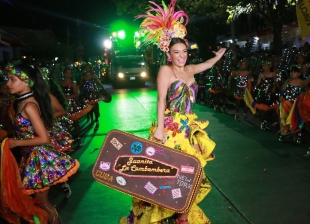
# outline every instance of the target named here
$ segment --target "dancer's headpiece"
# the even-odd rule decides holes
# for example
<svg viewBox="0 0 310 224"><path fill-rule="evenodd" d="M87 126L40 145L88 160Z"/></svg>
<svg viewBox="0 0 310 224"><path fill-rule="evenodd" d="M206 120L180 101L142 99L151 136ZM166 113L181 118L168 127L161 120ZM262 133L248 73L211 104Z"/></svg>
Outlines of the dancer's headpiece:
<svg viewBox="0 0 310 224"><path fill-rule="evenodd" d="M186 28L188 21L188 15L182 10L175 12L175 8L176 0L171 0L171 3L167 6L162 0L162 7L154 2L153 1L149 1L152 5L149 6L149 10L147 10L145 14L142 14L135 17L137 19L144 18L140 26L140 33L142 34L143 38L144 45L153 44L157 45L162 51L167 52L169 51L169 45L172 38L184 38L187 33ZM151 6L154 5L155 7Z"/></svg>
<svg viewBox="0 0 310 224"><path fill-rule="evenodd" d="M16 76L21 80L29 84L29 85L31 88L34 84L33 80L30 79L27 74L19 69L15 68L15 66L11 63L6 66L6 71L11 74ZM32 68L34 67L30 65Z"/></svg>

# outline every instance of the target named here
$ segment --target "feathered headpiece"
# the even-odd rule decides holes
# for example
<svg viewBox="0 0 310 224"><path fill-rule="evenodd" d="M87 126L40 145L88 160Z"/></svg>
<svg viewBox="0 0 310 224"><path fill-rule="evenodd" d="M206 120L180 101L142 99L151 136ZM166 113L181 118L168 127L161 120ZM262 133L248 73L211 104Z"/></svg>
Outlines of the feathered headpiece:
<svg viewBox="0 0 310 224"><path fill-rule="evenodd" d="M143 41L145 45L150 44L154 44L158 46L161 50L166 52L169 51L169 45L172 38L184 38L187 33L185 26L187 25L188 21L188 15L182 10L175 12L175 8L176 0L171 0L171 3L167 6L162 0L162 7L154 2L149 0L149 3L153 4L155 7L150 6L146 13L135 17L136 19L145 18L142 22L140 26L140 31L144 39Z"/></svg>

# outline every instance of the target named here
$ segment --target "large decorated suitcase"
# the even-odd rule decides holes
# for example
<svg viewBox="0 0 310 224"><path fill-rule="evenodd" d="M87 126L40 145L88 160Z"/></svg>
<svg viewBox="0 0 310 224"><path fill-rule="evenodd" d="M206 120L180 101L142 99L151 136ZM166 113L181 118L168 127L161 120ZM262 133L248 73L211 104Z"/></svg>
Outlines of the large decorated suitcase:
<svg viewBox="0 0 310 224"><path fill-rule="evenodd" d="M112 130L108 134L99 153L92 171L92 174L95 180L102 184L130 195L150 203L155 204L180 213L186 212L190 207L198 192L202 172L202 168L199 161L196 157L186 154L178 150L169 148L165 146L128 133L116 130Z"/></svg>

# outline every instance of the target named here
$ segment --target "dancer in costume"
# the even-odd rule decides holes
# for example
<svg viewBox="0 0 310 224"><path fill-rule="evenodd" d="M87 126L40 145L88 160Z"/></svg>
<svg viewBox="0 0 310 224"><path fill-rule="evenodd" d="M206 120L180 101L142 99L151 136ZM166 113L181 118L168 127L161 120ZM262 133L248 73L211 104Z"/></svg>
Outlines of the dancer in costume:
<svg viewBox="0 0 310 224"><path fill-rule="evenodd" d="M49 87L51 102L54 113L54 117L56 118L56 123L55 128L49 130L49 134L51 137L51 144L58 150L64 152L68 152L72 151L72 147L73 139L70 133L70 128L72 121L66 116L66 112L68 109L69 105L59 85L57 84L47 68L44 67L40 69L43 78L46 82ZM63 182L61 186L64 194L66 198L70 197L72 193L70 186L67 182Z"/></svg>
<svg viewBox="0 0 310 224"><path fill-rule="evenodd" d="M240 104L244 101L244 97L246 92L247 87L250 93L251 91L251 78L250 73L247 69L247 62L243 59L240 63L239 69L235 71L233 71L229 78L231 81L231 79L235 79L236 87L234 94L235 100L236 98L235 109L236 113L235 114L235 118L236 120L240 120L239 115L239 110ZM243 117L246 121L247 119L247 112L248 110L244 102L244 113Z"/></svg>
<svg viewBox="0 0 310 224"><path fill-rule="evenodd" d="M278 58L274 58L272 61L272 67L270 69L271 72L275 73L277 80L276 79L277 85L277 90L281 88L284 83L284 79L285 81L286 79L284 75L284 73L281 69L280 65L279 60Z"/></svg>
<svg viewBox="0 0 310 224"><path fill-rule="evenodd" d="M86 114L92 109L92 105L86 104L79 100L79 91L78 87L72 79L72 75L73 71L69 68L65 68L63 72L63 80L59 82L68 101L69 102L70 106L67 112L68 117L73 121L74 126L74 130L77 138L79 148L80 146L81 148L82 144L80 130L79 119Z"/></svg>
<svg viewBox="0 0 310 224"><path fill-rule="evenodd" d="M79 86L81 90L84 103L92 105L93 107L90 115L92 120L92 113L94 113L95 117L95 126L94 131L97 131L99 128L99 115L100 117L99 110L99 104L98 104L101 97L100 96L99 91L100 89L104 90L104 87L95 74L93 74L92 67L90 63L87 63L85 67L85 72L82 76ZM90 124L93 125L93 122Z"/></svg>
<svg viewBox="0 0 310 224"><path fill-rule="evenodd" d="M14 103L15 113L13 118L13 122L16 138L9 138L10 148L21 147L23 155L19 166L20 174L24 189L27 194L33 194L36 199L41 201L42 205L49 215L49 223L57 224L60 223L60 219L54 206L49 201L48 196L49 188L54 185L67 181L69 177L75 173L79 166L79 162L73 159L69 156L55 149L50 143L52 141L47 130L53 129L55 125L52 106L47 84L43 79L40 70L36 67L23 63L7 66L8 78L8 86L11 94L19 94Z"/></svg>
<svg viewBox="0 0 310 224"><path fill-rule="evenodd" d="M188 16L182 11L174 12L175 1L172 1L167 7L163 2L163 9L158 5L152 2L157 8L148 10L147 14L138 16L137 18L145 18L141 25L142 33L144 30L146 39L145 42L157 44L167 57L168 65L165 65L160 68L157 79L158 98L157 105L157 126L152 126L150 132L150 139L162 142L167 146L195 156L200 160L202 167L209 161L214 159L213 151L215 144L208 136L204 129L208 126L209 122L196 120L197 116L194 111L198 87L193 76L210 68L221 58L226 49L221 49L217 52L214 52L216 56L206 62L195 65L186 65L188 57L187 47L187 41L183 39L186 34L186 28L180 21L185 18L187 22ZM132 204L132 209L129 216L121 218L119 223L124 224L137 224L164 223L165 219L174 218L176 223L181 224L205 224L210 222L204 213L197 204L202 201L211 189L209 182L205 175L203 174L199 192L191 207L187 213L176 214L172 211L159 206L150 204L134 198ZM153 23L154 19L164 26L155 27ZM156 16L149 15L155 11L157 12Z"/></svg>
<svg viewBox="0 0 310 224"><path fill-rule="evenodd" d="M221 105L223 113L224 112L226 112L225 99L225 95L224 93L226 81L225 83L225 74L222 74L222 72L223 60L219 60L212 68L211 71L213 75L212 85L210 91L213 94L214 110L218 111L220 110L219 108Z"/></svg>
<svg viewBox="0 0 310 224"><path fill-rule="evenodd" d="M267 61L263 61L262 66L263 64L263 72L258 76L256 94L254 101L255 99L255 108L259 110L260 116L261 125L261 129L264 130L268 129L267 119L268 115L268 113L267 112L273 108L273 105L278 105L274 101L273 93L274 94L275 93L277 84L276 81L276 74L270 71L271 63L272 62Z"/></svg>
<svg viewBox="0 0 310 224"><path fill-rule="evenodd" d="M306 60L305 55L304 55L301 53L298 54L297 54L296 58L296 62L301 71L301 76L300 78L304 80L305 80L309 77L310 71L310 65L306 63Z"/></svg>
<svg viewBox="0 0 310 224"><path fill-rule="evenodd" d="M52 106L54 113L53 113L56 120L56 126L53 130L49 130L51 136L56 140L51 142L55 148L59 150L64 152L71 151L72 149L73 138L69 131L71 126L72 122L66 115L67 111L69 107L69 104L64 95L60 86L57 84L52 76L50 76L48 68L41 68L41 73L43 78L46 82L49 88Z"/></svg>
<svg viewBox="0 0 310 224"><path fill-rule="evenodd" d="M291 75L289 79L285 81L285 82L281 89L280 98L279 114L280 126L280 134L279 141L283 141L284 136L289 132L291 131L291 126L290 128L291 122L289 116L289 115L294 104L301 91L304 82L303 80L299 78L301 74L301 69L297 66L295 65L290 68Z"/></svg>

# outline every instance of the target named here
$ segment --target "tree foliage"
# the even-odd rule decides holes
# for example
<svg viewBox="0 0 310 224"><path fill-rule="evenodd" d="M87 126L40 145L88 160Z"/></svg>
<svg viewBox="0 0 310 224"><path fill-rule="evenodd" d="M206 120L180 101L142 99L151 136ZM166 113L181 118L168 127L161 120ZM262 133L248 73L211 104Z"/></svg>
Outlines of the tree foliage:
<svg viewBox="0 0 310 224"><path fill-rule="evenodd" d="M188 29L192 31L192 35L199 39L203 35L203 31L207 30L202 28L207 26L209 38L213 30L220 33L220 30L215 28L225 22L230 23L235 20L241 15L248 14L253 14L267 26L269 25L273 28L275 48L277 54L280 54L282 45L281 33L283 24L294 21L295 15L295 6L298 0L189 0L177 0L177 7L187 12L191 19L192 27L189 23ZM117 5L118 14L126 14L137 15L145 12L149 3L145 0L110 0ZM161 3L161 0L153 0L157 3ZM165 0L166 5L171 1Z"/></svg>

